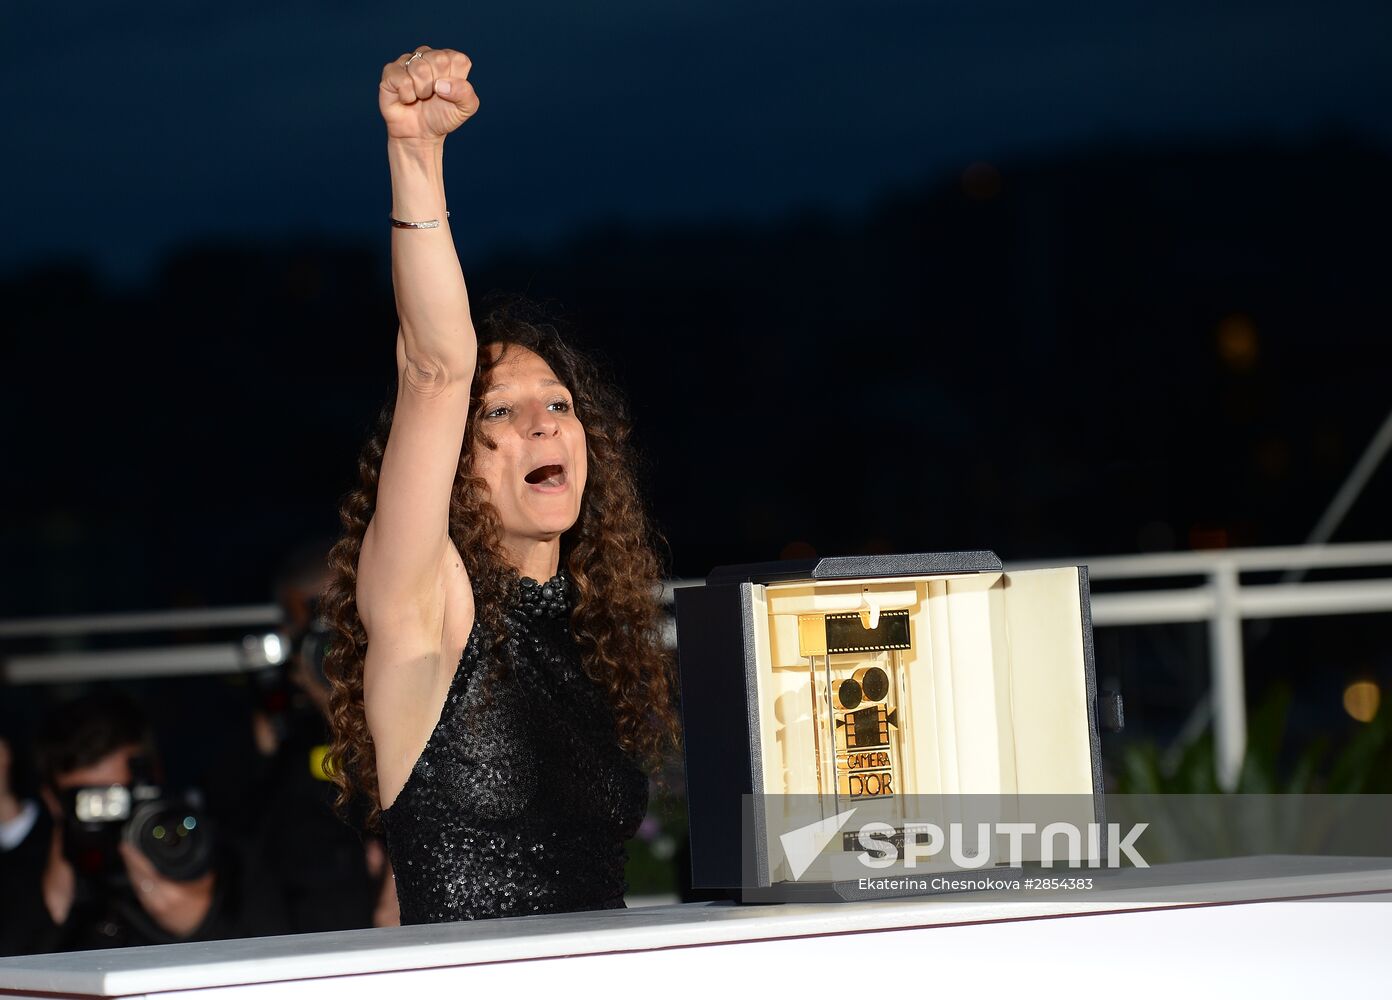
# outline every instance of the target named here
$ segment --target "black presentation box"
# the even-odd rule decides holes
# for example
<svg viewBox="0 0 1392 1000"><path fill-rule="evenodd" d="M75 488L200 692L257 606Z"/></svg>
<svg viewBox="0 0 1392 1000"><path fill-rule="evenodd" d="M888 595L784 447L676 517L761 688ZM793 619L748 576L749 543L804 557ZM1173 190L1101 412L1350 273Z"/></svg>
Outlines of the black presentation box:
<svg viewBox="0 0 1392 1000"><path fill-rule="evenodd" d="M702 585L678 589L675 595L693 878L696 888L749 888L818 878L818 872L789 874L778 837L807 816L782 802L816 803L820 816L831 817L852 805L904 809L904 796L980 797L1069 796L1083 803L1087 821L1103 822L1097 693L1086 567L1072 566L1007 572L992 551L975 551L813 559L716 568ZM752 795L752 824L740 822L746 796Z"/></svg>

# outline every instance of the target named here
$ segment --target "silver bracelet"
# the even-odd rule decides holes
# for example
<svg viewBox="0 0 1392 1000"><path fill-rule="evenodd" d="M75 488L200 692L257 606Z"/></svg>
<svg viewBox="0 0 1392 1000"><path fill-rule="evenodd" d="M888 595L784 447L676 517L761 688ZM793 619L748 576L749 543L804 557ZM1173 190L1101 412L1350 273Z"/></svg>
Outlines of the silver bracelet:
<svg viewBox="0 0 1392 1000"><path fill-rule="evenodd" d="M429 229L437 229L440 225L440 220L434 219L418 222L414 222L399 220L389 215L389 217L392 227L402 229L422 230ZM447 220L450 216L450 212L448 210L444 213Z"/></svg>

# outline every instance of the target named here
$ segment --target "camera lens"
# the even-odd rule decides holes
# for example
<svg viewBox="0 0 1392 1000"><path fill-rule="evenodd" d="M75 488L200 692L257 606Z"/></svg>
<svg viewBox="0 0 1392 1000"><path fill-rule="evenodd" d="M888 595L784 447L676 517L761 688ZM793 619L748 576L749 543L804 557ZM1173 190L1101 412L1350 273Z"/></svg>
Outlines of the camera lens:
<svg viewBox="0 0 1392 1000"><path fill-rule="evenodd" d="M201 818L184 803L165 800L146 803L136 811L126 829L126 839L149 859L158 871L167 878L182 881L194 879L206 873L211 867L211 847L210 838Z"/></svg>

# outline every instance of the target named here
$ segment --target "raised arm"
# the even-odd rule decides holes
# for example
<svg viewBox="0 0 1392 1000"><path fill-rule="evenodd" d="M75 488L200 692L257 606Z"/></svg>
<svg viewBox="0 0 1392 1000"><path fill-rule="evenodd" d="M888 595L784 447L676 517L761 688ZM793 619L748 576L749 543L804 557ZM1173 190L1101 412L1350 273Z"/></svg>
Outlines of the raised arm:
<svg viewBox="0 0 1392 1000"><path fill-rule="evenodd" d="M442 169L445 138L478 110L478 100L467 78L471 65L468 57L454 50L421 48L386 65L379 86L379 106L387 127L392 190L392 219L415 225L392 228L392 271L400 326L396 346L398 388L393 424L382 463L375 510L362 545L358 570L357 603L371 643L439 639L444 575L454 561L447 528L450 496L464 433L477 348L464 281L447 218ZM413 659L419 650L401 651Z"/></svg>

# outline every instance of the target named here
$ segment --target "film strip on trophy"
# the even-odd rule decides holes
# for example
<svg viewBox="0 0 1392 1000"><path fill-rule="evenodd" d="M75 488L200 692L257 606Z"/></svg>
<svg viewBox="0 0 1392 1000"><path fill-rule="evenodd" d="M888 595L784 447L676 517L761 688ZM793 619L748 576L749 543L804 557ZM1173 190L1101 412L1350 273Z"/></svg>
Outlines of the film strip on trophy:
<svg viewBox="0 0 1392 1000"><path fill-rule="evenodd" d="M909 611L879 611L872 623L870 611L803 615L798 618L800 652L808 659L817 739L818 770L823 793L850 801L889 796L901 790L899 762L902 758L900 722L897 706L901 668L899 652L912 649Z"/></svg>

